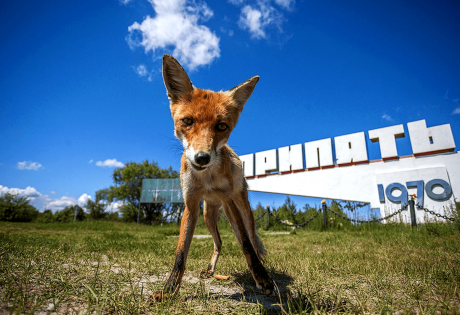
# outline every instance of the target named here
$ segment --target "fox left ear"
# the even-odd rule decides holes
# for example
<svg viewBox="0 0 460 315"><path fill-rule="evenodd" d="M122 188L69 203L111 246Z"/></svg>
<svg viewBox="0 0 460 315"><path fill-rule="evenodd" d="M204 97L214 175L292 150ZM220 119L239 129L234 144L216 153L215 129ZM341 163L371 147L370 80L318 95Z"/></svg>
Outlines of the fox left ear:
<svg viewBox="0 0 460 315"><path fill-rule="evenodd" d="M255 76L241 84L233 88L228 91L234 102L237 107L241 112L246 102L249 98L254 90L255 86L259 80L259 76Z"/></svg>
<svg viewBox="0 0 460 315"><path fill-rule="evenodd" d="M167 92L168 98L173 102L175 102L188 93L190 93L194 89L193 85L185 71L179 63L175 58L169 55L165 54L163 57L163 65L162 69L164 82Z"/></svg>

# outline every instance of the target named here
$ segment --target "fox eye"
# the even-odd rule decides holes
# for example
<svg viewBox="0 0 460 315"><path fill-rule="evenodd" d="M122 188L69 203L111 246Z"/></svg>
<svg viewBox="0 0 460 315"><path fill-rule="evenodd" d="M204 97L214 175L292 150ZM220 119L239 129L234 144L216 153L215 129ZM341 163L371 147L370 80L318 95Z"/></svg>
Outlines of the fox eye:
<svg viewBox="0 0 460 315"><path fill-rule="evenodd" d="M193 120L190 118L186 118L182 119L183 123L188 126L191 126L193 124Z"/></svg>
<svg viewBox="0 0 460 315"><path fill-rule="evenodd" d="M217 129L220 131L224 131L229 127L224 123L220 123L217 125Z"/></svg>

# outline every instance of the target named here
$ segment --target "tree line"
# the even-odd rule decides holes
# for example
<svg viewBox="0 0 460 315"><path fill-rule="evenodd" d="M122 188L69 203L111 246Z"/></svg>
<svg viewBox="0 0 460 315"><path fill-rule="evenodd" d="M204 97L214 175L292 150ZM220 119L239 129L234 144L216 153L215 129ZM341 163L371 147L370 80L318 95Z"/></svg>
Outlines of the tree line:
<svg viewBox="0 0 460 315"><path fill-rule="evenodd" d="M68 206L59 211L53 212L48 209L40 212L32 205L27 197L20 196L7 193L0 197L0 221L27 222L33 221L47 223L55 222L64 223L87 220L105 220L131 222L137 222L139 213L140 222L146 224L158 224L172 221L180 212L182 204L169 204L165 203L147 204L141 203L142 179L175 178L179 177L179 173L170 167L166 169L160 168L156 162L146 160L140 163L129 162L123 167L114 170L112 175L113 185L95 192L95 200L89 199L83 207L76 205ZM288 196L281 207L271 209L278 218L292 224L296 224L304 222L315 214L317 209L307 204L300 210ZM354 211L352 207L361 207L361 205L347 203L343 205L338 202L333 202L332 206L336 211L341 212L346 209ZM265 229L276 225L274 217L265 217L263 222ZM259 203L253 210L256 218L266 209ZM118 211L107 211L108 206L117 202L120 206Z"/></svg>
<svg viewBox="0 0 460 315"><path fill-rule="evenodd" d="M156 162L146 160L140 163L132 162L126 163L124 167L115 169L112 175L114 185L107 188L96 191L94 200L89 199L83 207L76 205L68 206L61 210L53 213L50 209L46 209L41 213L32 205L27 197L6 193L0 197L0 221L21 222L42 222L46 223L55 222L64 223L76 221L91 220L105 220L131 222L137 222L139 208L141 213L140 218L141 223L151 224L163 222L169 212L175 211L175 207L167 204L140 204L140 200L142 188L142 180L156 178L175 178L179 177L179 173L170 167L166 169L160 168ZM111 203L118 203L120 206L118 211L108 211L107 208Z"/></svg>

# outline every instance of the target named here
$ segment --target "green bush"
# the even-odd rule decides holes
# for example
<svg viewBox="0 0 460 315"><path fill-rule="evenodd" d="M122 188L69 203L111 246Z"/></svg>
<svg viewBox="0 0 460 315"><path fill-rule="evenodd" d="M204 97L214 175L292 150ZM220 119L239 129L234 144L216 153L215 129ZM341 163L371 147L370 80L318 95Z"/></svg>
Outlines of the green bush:
<svg viewBox="0 0 460 315"><path fill-rule="evenodd" d="M29 222L33 220L38 216L38 212L36 208L29 204L30 202L27 197L23 197L8 193L6 193L2 196L0 196L0 221L21 222Z"/></svg>
<svg viewBox="0 0 460 315"><path fill-rule="evenodd" d="M131 204L125 204L120 208L121 216L122 221L127 222L137 222L138 212L138 208Z"/></svg>
<svg viewBox="0 0 460 315"><path fill-rule="evenodd" d="M39 213L36 219L36 222L39 223L51 223L55 222L54 217L54 216L51 210L48 209L43 212L44 213Z"/></svg>
<svg viewBox="0 0 460 315"><path fill-rule="evenodd" d="M68 223L76 221L82 221L84 220L86 215L81 207L77 205L72 205L74 206L68 206L63 209L64 210L58 211L54 214L54 218L55 222L62 223Z"/></svg>

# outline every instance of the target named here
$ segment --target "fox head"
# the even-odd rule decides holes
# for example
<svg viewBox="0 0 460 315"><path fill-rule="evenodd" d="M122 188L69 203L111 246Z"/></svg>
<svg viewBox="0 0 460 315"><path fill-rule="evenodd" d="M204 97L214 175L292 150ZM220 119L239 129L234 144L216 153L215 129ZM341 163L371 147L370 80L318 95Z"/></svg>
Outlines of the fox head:
<svg viewBox="0 0 460 315"><path fill-rule="evenodd" d="M193 170L202 171L213 164L220 149L226 144L231 132L237 123L240 114L246 102L251 95L260 77L255 76L241 84L225 92L215 92L194 87L187 74L177 60L169 55L163 55L163 77L170 103L171 114L174 121L175 131L175 136L182 142L188 162Z"/></svg>

